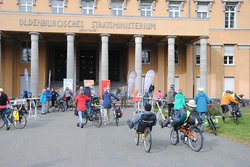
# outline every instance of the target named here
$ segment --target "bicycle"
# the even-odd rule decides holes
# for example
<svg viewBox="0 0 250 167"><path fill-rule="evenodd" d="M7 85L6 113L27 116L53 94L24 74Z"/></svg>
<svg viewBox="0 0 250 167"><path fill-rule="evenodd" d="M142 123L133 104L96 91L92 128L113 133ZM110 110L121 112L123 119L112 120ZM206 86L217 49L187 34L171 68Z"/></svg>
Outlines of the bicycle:
<svg viewBox="0 0 250 167"><path fill-rule="evenodd" d="M102 106L98 104L100 102L97 102L97 99L100 97L93 97L92 100L92 104L91 108L92 112L92 116L89 116L87 112L84 112L82 117L83 119L83 124L86 125L88 121L92 121L92 124L97 127L100 127L102 125L102 121L101 108Z"/></svg>
<svg viewBox="0 0 250 167"><path fill-rule="evenodd" d="M192 150L198 152L202 149L203 145L203 138L202 134L199 129L196 125L195 126L192 120L192 123L186 123L180 126L174 126L173 124L172 129L170 134L170 138L171 144L176 145L179 141L179 131L181 134L181 139L184 143L187 142Z"/></svg>
<svg viewBox="0 0 250 167"><path fill-rule="evenodd" d="M139 122L138 128L137 130L135 129L134 135L135 143L138 147L140 138L142 139L144 147L144 150L148 153L150 152L152 144L152 133L151 135L152 127L155 125L156 121L156 116L157 115L153 114L146 116L148 115L143 116L143 113Z"/></svg>
<svg viewBox="0 0 250 167"><path fill-rule="evenodd" d="M238 125L239 121L239 117L241 117L241 114L238 108L237 109L237 105L232 105L232 117L236 125Z"/></svg>
<svg viewBox="0 0 250 167"><path fill-rule="evenodd" d="M119 120L122 116L123 114L119 106L118 108L116 105L117 99L116 101L112 101L112 105L113 111L112 109L113 115L113 121L115 121L116 126L119 126Z"/></svg>
<svg viewBox="0 0 250 167"><path fill-rule="evenodd" d="M207 122L210 128L213 132L216 137L217 135L217 129L215 123L215 121L213 120L217 119L213 117L212 119L211 109L212 110L213 110L211 105L208 106L208 112L207 110L206 116Z"/></svg>
<svg viewBox="0 0 250 167"><path fill-rule="evenodd" d="M61 98L56 101L56 105L55 109L56 111L60 111L65 112L66 108L65 107L65 103L63 99Z"/></svg>
<svg viewBox="0 0 250 167"><path fill-rule="evenodd" d="M8 123L9 123L15 127L17 129L23 129L27 124L27 118L23 111L22 110L18 110L17 107L13 108L14 107L7 109L6 116L6 117L8 121ZM0 129L3 128L4 124L3 119L2 121L2 117L0 117ZM15 118L14 116L14 112L17 112L17 116Z"/></svg>

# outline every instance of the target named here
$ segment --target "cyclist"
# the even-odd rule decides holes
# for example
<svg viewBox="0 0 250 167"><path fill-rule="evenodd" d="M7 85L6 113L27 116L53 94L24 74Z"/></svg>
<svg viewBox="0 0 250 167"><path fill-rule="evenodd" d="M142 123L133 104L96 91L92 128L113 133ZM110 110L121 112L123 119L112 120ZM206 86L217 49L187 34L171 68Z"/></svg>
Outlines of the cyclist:
<svg viewBox="0 0 250 167"><path fill-rule="evenodd" d="M225 94L223 96L221 100L222 116L223 121L225 121L226 112L228 112L230 103L232 102L236 104L238 104L238 100L237 102L233 97L232 98L231 91L227 90Z"/></svg>
<svg viewBox="0 0 250 167"><path fill-rule="evenodd" d="M155 114L153 112L149 112L151 111L151 106L148 102L145 106L145 110L147 111L138 112L140 113L135 113L132 119L133 120L128 120L127 123L129 128L132 129L134 126L134 129L138 131L139 127L140 129L139 125L141 120L141 116L144 115L144 114L150 116L148 117L157 118L156 117ZM156 124L156 119L155 120L154 125Z"/></svg>
<svg viewBox="0 0 250 167"><path fill-rule="evenodd" d="M70 87L66 87L64 93L63 97L67 99L64 100L66 100L67 110L69 106L69 103L68 105L69 101L73 98L71 96L73 95L72 91L68 88Z"/></svg>
<svg viewBox="0 0 250 167"><path fill-rule="evenodd" d="M9 99L7 95L7 93L6 95L1 87L0 89L0 110L1 116L4 122L4 125L6 125L6 130L9 130L10 129L10 125L8 123L8 119L7 121L6 114L5 116L7 110L6 109L6 105L10 103Z"/></svg>
<svg viewBox="0 0 250 167"><path fill-rule="evenodd" d="M176 118L173 120L169 118L171 117L169 117L165 120L163 121L159 120L159 123L162 128L167 126L170 122L171 123L175 126L174 127L182 125L186 122L187 122L188 119L191 113L195 111L194 109L196 106L195 101L193 100L188 100L190 101L186 104L187 108L186 112L183 113L180 118Z"/></svg>
<svg viewBox="0 0 250 167"><path fill-rule="evenodd" d="M78 117L78 121L77 125L79 128L80 124L82 129L84 125L83 124L82 116L83 112L86 112L86 101L90 101L92 99L90 98L85 95L83 94L85 93L79 93L76 98L75 101L75 102L77 105Z"/></svg>

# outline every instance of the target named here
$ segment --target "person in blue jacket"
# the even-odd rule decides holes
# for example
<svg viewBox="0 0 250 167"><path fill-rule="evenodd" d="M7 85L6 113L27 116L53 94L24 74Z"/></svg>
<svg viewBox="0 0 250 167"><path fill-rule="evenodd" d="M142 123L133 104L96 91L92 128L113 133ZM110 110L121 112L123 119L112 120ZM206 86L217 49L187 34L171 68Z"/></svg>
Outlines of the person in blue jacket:
<svg viewBox="0 0 250 167"><path fill-rule="evenodd" d="M208 108L208 104L210 104L212 102L210 98L205 94L207 93L205 93L203 88L199 88L198 91L198 92L194 99L196 104L196 111L198 115L199 115L203 122L204 122L205 118ZM200 129L202 133L204 130L204 126L203 123Z"/></svg>
<svg viewBox="0 0 250 167"><path fill-rule="evenodd" d="M49 86L46 90L46 112L49 113L50 113L49 108L50 110L50 106L51 96L52 96Z"/></svg>
<svg viewBox="0 0 250 167"><path fill-rule="evenodd" d="M111 105L111 97L112 97L119 101L119 99L111 92L109 87L108 86L102 96L103 101L104 115L104 125L109 124L110 120L110 110L112 106Z"/></svg>
<svg viewBox="0 0 250 167"><path fill-rule="evenodd" d="M46 114L46 89L43 89L41 94L40 95L40 102L42 105L41 113L42 115Z"/></svg>

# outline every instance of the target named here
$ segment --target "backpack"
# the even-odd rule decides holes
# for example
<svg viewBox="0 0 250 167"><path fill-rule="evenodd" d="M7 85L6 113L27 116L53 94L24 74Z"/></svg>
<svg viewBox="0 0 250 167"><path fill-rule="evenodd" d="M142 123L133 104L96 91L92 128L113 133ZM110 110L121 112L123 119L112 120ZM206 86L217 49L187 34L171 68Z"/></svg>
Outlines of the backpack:
<svg viewBox="0 0 250 167"><path fill-rule="evenodd" d="M89 87L85 87L83 91L84 93L84 95L88 96L86 97L91 97L91 91Z"/></svg>

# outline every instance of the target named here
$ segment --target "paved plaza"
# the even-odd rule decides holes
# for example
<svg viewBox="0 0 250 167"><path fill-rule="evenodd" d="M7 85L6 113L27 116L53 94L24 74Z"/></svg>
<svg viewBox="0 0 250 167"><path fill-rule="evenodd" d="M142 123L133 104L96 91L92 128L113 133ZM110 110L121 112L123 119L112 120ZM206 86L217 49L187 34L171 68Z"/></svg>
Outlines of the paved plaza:
<svg viewBox="0 0 250 167"><path fill-rule="evenodd" d="M94 127L90 122L82 129L76 126L76 118L71 111L50 113L46 115L39 115L40 118L36 120L32 119L28 121L28 124L25 129L19 130L12 127L8 132L4 129L0 130L0 154L1 159L0 166L5 167L11 167L15 166L22 167L112 167L161 167L166 166L181 167L185 166L220 167L250 167L250 147L236 143L227 139L206 133L203 149L198 153L191 150L188 145L183 143L182 141L175 146L171 145L169 138L170 132L169 128L161 129L158 124L154 127L152 132L153 142L150 154L145 152L141 142L137 147L134 142L133 131L127 127L126 122L132 115L132 108L129 109L123 110L124 116L121 120L121 124L118 128L113 123L109 125L98 128Z"/></svg>

